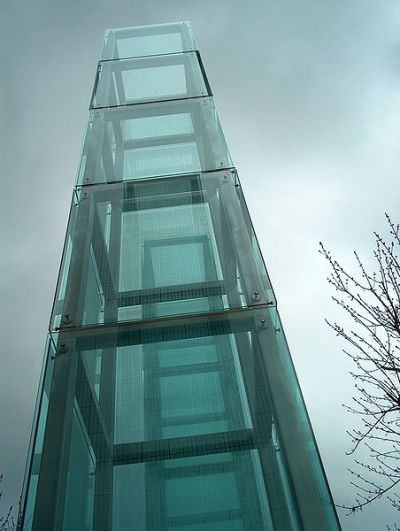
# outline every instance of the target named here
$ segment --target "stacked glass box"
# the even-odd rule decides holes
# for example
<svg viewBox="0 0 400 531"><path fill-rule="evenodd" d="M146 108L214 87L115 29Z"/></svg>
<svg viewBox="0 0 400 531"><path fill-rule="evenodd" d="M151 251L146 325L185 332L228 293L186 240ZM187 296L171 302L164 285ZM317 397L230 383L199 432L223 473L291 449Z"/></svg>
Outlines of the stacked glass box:
<svg viewBox="0 0 400 531"><path fill-rule="evenodd" d="M95 82L81 163L73 196L60 273L50 323L49 336L24 492L23 531L297 531L336 530L340 528L278 315L276 303L239 182L228 151L189 22L107 30Z"/></svg>

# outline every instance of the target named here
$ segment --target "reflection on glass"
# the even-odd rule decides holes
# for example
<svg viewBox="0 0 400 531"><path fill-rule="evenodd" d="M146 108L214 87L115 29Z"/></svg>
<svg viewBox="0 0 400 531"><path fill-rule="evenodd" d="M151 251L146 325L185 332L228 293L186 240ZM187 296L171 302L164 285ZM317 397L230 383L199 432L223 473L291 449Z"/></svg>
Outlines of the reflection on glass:
<svg viewBox="0 0 400 531"><path fill-rule="evenodd" d="M50 325L51 337L26 482L23 531L284 531L337 531L339 527L278 314L273 293L241 189L223 135L189 23L176 23L107 31L98 70Z"/></svg>
<svg viewBox="0 0 400 531"><path fill-rule="evenodd" d="M212 311L274 303L274 299L236 176L229 171L133 183L86 189L71 219L68 238L77 242L78 233L82 239L79 246L75 245L75 251L66 246L64 265L53 314L53 327L86 325ZM76 270L81 278L76 283ZM68 293L73 292L73 297L64 296Z"/></svg>
<svg viewBox="0 0 400 531"><path fill-rule="evenodd" d="M35 415L36 417L31 438L31 453L30 460L24 481L25 506L24 509L24 524L23 531L31 531L32 527L34 510L37 491L38 482L43 446L47 417L49 406L49 400L53 370L54 363L55 347L54 342L49 335L45 350L45 357L42 376L42 387L38 396Z"/></svg>
<svg viewBox="0 0 400 531"><path fill-rule="evenodd" d="M101 60L119 59L135 57L153 56L155 55L177 53L188 51L196 50L197 48L189 21L149 26L143 26L113 29L106 32L104 45L101 56Z"/></svg>
<svg viewBox="0 0 400 531"><path fill-rule="evenodd" d="M212 171L232 167L232 163L211 97L180 100L95 110L91 112L85 140L80 170L78 174L78 184L90 184L121 181L126 181L203 171Z"/></svg>
<svg viewBox="0 0 400 531"><path fill-rule="evenodd" d="M68 355L57 354L55 364L54 394L58 375L69 370L66 364L74 364L73 393L65 410L65 419L71 427L68 454L68 464L63 473L63 504L58 509L64 531L72 529L95 529L101 524L107 529L113 523L116 529L129 529L132 514L136 514L142 530L165 529L202 525L265 530L300 531L294 493L299 485L293 485L291 477L307 469L307 446L302 441L285 406L292 402L293 389L280 390L278 374L291 368L282 363L276 348L275 332L267 313L254 311L250 314L226 312L213 318L206 317L155 322L150 329L128 327L99 334L92 330L60 335L59 342L68 343ZM290 435L296 447L296 459L287 461L286 452L280 442L281 432ZM269 345L267 360L259 337L266 333L262 343ZM49 419L58 414L54 404L49 412ZM265 329L259 325L264 319L268 324ZM277 397L283 404L275 408ZM50 427L45 437L52 437ZM161 496L165 501L158 505Z"/></svg>
<svg viewBox="0 0 400 531"><path fill-rule="evenodd" d="M157 101L197 97L208 95L207 83L201 70L198 56L194 51L181 54L174 54L145 58L108 61L100 64L91 107L97 108L136 104L151 101Z"/></svg>
<svg viewBox="0 0 400 531"><path fill-rule="evenodd" d="M138 464L116 467L114 471L114 527L115 531L127 531L131 529L130 523L134 517L139 531L150 529L187 530L227 531L253 529L269 531L273 530L270 510L266 493L257 478L260 471L257 466L259 462L258 452L251 450L233 453L212 454L205 456L169 460L147 465ZM137 492L137 505L132 506L128 492ZM145 478L153 493L145 489ZM160 495L164 501L161 507L157 501Z"/></svg>

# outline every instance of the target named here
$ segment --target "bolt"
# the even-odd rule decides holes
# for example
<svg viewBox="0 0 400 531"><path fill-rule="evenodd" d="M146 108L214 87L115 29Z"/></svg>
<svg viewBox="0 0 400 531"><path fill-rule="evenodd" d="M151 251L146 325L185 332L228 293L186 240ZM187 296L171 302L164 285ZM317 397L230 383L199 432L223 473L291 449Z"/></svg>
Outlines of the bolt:
<svg viewBox="0 0 400 531"><path fill-rule="evenodd" d="M253 297L252 298L254 302L256 302L260 301L261 298L260 297L259 292L255 291L253 294Z"/></svg>
<svg viewBox="0 0 400 531"><path fill-rule="evenodd" d="M60 353L64 353L68 351L68 345L67 347L66 343L62 342L63 343L60 343L59 347L59 351Z"/></svg>
<svg viewBox="0 0 400 531"><path fill-rule="evenodd" d="M266 321L265 319L261 319L260 322L260 324L258 328L261 329L265 329L266 327Z"/></svg>

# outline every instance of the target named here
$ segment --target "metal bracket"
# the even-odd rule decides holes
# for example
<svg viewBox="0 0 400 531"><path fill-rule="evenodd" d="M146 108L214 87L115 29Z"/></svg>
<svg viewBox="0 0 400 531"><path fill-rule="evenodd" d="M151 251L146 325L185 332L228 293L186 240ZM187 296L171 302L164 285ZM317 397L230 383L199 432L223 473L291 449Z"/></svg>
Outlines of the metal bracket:
<svg viewBox="0 0 400 531"><path fill-rule="evenodd" d="M253 293L252 300L255 302L259 302L261 299L260 295L258 291L256 291Z"/></svg>
<svg viewBox="0 0 400 531"><path fill-rule="evenodd" d="M259 326L258 324L258 329L267 329L268 327L268 325L266 323L266 319L261 319L260 322Z"/></svg>
<svg viewBox="0 0 400 531"><path fill-rule="evenodd" d="M69 313L65 313L67 314L64 314L63 319L63 323L68 324L72 323L72 320Z"/></svg>

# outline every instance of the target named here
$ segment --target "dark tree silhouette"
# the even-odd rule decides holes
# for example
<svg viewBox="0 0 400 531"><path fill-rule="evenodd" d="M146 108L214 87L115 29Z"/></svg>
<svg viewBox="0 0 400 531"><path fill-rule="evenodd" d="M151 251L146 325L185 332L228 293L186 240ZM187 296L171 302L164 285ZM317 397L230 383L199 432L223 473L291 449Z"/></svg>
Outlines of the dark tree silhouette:
<svg viewBox="0 0 400 531"><path fill-rule="evenodd" d="M13 507L9 507L4 515L0 515L0 531L18 531L18 526L16 518L14 516ZM3 481L4 476L0 473L0 488ZM0 501L1 501L3 493L0 489Z"/></svg>
<svg viewBox="0 0 400 531"><path fill-rule="evenodd" d="M320 242L320 251L329 263L331 272L328 281L337 292L331 299L352 319L351 331L336 323L327 322L337 335L345 339L350 348L343 351L354 361L355 369L351 374L354 380L355 394L351 405L345 406L347 410L361 418L360 426L348 431L352 441L352 449L347 453L356 455L362 445L368 449L369 459L356 459L352 473L352 484L357 491L353 505L339 505L352 513L382 497L387 497L394 508L400 511L400 308L400 242L399 225L395 225L387 214L388 233L385 238L376 233L374 255L376 272L369 272L358 254L354 252L358 274L350 275Z"/></svg>

